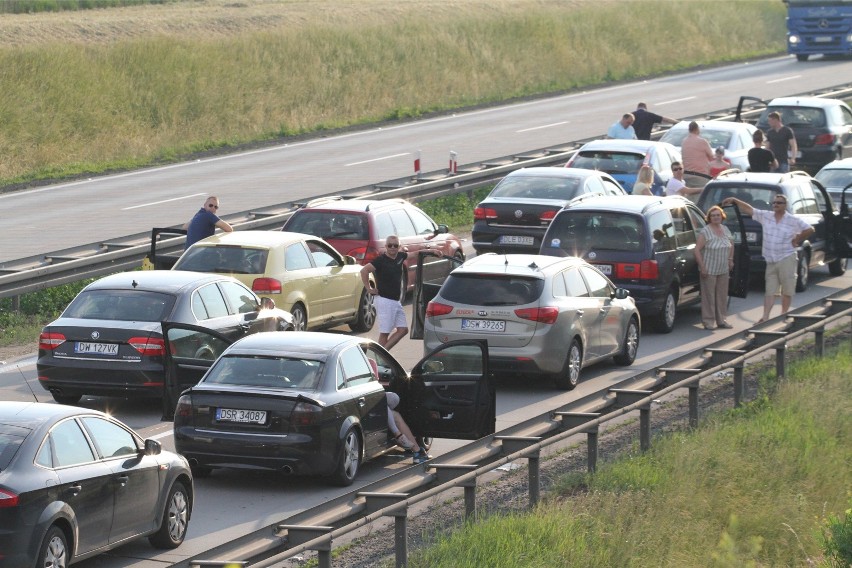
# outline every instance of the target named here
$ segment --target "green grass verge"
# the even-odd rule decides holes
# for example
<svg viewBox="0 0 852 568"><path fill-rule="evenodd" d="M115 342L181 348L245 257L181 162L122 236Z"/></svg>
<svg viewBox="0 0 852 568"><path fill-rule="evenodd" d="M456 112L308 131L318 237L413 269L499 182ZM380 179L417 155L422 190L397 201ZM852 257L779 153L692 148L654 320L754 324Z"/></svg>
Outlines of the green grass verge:
<svg viewBox="0 0 852 568"><path fill-rule="evenodd" d="M534 567L542 566L635 567L847 566L852 562L849 508L852 504L852 425L849 383L852 378L852 357L848 348L821 360L809 360L789 366L790 379L774 385L769 375L765 379L773 391L745 407L708 419L699 430L656 439L651 451L603 465L595 475L572 476L531 515L495 516L463 528L411 559L410 567Z"/></svg>

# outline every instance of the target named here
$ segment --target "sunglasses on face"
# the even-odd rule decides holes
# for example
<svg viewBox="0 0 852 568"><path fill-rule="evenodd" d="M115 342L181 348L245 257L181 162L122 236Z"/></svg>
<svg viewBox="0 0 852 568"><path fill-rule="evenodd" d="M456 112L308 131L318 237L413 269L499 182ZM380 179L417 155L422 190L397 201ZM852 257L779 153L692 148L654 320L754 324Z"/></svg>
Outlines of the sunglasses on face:
<svg viewBox="0 0 852 568"><path fill-rule="evenodd" d="M397 243L393 243L395 244L386 244L386 247L389 248L399 248L400 245Z"/></svg>
<svg viewBox="0 0 852 568"><path fill-rule="evenodd" d="M776 205L786 205L786 202L782 201L774 201L773 203Z"/></svg>
<svg viewBox="0 0 852 568"><path fill-rule="evenodd" d="M671 171L681 171L684 169L680 167L675 167L671 169L673 170Z"/></svg>
<svg viewBox="0 0 852 568"><path fill-rule="evenodd" d="M218 209L219 207L218 205L210 204L208 204L208 207L211 208Z"/></svg>

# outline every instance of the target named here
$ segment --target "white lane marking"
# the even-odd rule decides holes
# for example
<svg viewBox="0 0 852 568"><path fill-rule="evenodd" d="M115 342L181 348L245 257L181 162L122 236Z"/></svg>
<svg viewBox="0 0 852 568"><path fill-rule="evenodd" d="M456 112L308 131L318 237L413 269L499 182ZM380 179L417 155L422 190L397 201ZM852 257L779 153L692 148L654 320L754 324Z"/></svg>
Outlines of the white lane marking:
<svg viewBox="0 0 852 568"><path fill-rule="evenodd" d="M516 131L516 133L521 133L531 131L548 128L558 126L564 125L569 123L569 121L563 121L561 122L555 123L534 127L529 128Z"/></svg>
<svg viewBox="0 0 852 568"><path fill-rule="evenodd" d="M152 436L147 436L147 438L157 440L168 437L173 435L173 431L169 430L158 434L150 435Z"/></svg>
<svg viewBox="0 0 852 568"><path fill-rule="evenodd" d="M795 75L793 76L785 77L768 81L767 82L766 84L770 84L783 82L791 80L795 80L801 78L801 75Z"/></svg>
<svg viewBox="0 0 852 568"><path fill-rule="evenodd" d="M698 98L695 96L690 96L692 97L688 97L677 99L656 103L657 106L661 106L674 103L692 100Z"/></svg>
<svg viewBox="0 0 852 568"><path fill-rule="evenodd" d="M120 209L123 211L135 209L150 206L157 205L174 201L182 200L203 195L208 195L205 193L197 193L181 197L164 200L142 204L124 208Z"/></svg>
<svg viewBox="0 0 852 568"><path fill-rule="evenodd" d="M409 155L411 154L407 152L408 153L402 153L393 155L385 156L373 159L350 163L344 164L345 167L351 166L358 165L390 159Z"/></svg>

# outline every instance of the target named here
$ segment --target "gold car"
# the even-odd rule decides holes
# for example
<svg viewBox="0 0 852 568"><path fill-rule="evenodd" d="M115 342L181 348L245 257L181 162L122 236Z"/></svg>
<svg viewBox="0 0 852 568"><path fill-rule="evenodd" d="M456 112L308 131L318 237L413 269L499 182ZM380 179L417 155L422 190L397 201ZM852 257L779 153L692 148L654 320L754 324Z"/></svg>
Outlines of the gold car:
<svg viewBox="0 0 852 568"><path fill-rule="evenodd" d="M211 236L197 242L184 252L172 269L189 271L222 273L231 275L250 287L259 297L272 299L277 307L291 312L296 330L323 328L346 323L356 332L370 331L375 321L375 308L370 294L365 290L360 274L361 268L352 257L342 255L321 238L299 233L270 231L238 231Z"/></svg>

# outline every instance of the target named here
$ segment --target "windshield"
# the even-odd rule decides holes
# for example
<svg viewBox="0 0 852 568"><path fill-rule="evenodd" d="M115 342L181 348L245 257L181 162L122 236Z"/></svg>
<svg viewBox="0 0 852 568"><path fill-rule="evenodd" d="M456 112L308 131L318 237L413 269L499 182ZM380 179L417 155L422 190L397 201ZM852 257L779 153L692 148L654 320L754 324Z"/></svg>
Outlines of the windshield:
<svg viewBox="0 0 852 568"><path fill-rule="evenodd" d="M440 296L448 301L466 304L484 306L510 306L523 305L537 302L544 288L544 283L543 279L513 276L473 274L451 274L440 289Z"/></svg>
<svg viewBox="0 0 852 568"><path fill-rule="evenodd" d="M510 176L503 179L492 191L488 197L511 198L524 198L551 199L569 201L579 195L582 187L582 179L575 177L553 177L524 175L526 176Z"/></svg>
<svg viewBox="0 0 852 568"><path fill-rule="evenodd" d="M764 130L769 127L768 118L768 114L774 111L780 114L783 125L793 129L797 128L823 128L827 125L825 112L823 108L792 106L774 106L765 108L758 121L757 126Z"/></svg>
<svg viewBox="0 0 852 568"><path fill-rule="evenodd" d="M265 272L268 253L267 249L258 249L230 246L191 246L182 256L172 269L179 270L232 274L252 274L261 275Z"/></svg>
<svg viewBox="0 0 852 568"><path fill-rule="evenodd" d="M319 381L322 362L307 359L267 356L228 355L219 359L203 379L204 384L235 385L283 389L316 390Z"/></svg>
<svg viewBox="0 0 852 568"><path fill-rule="evenodd" d="M362 215L322 211L302 211L295 213L283 230L308 234L326 239L351 240L368 240L369 238L366 218Z"/></svg>
<svg viewBox="0 0 852 568"><path fill-rule="evenodd" d="M568 211L556 216L543 241L543 247L563 250L569 256L582 256L592 250L643 251L645 242L642 218L636 215L602 212Z"/></svg>
<svg viewBox="0 0 852 568"><path fill-rule="evenodd" d="M852 168L847 169L836 169L822 170L816 174L815 179L827 187L842 188L851 183L852 183Z"/></svg>
<svg viewBox="0 0 852 568"><path fill-rule="evenodd" d="M174 296L158 292L131 290L83 290L63 312L62 317L71 318L125 321L134 321L157 322L167 319L175 300Z"/></svg>
<svg viewBox="0 0 852 568"><path fill-rule="evenodd" d="M571 162L571 167L590 169L602 171L612 174L624 174L622 173L634 174L638 172L645 159L645 155L626 152L600 151L584 151Z"/></svg>

